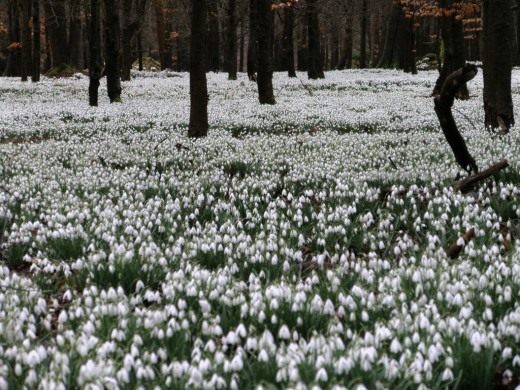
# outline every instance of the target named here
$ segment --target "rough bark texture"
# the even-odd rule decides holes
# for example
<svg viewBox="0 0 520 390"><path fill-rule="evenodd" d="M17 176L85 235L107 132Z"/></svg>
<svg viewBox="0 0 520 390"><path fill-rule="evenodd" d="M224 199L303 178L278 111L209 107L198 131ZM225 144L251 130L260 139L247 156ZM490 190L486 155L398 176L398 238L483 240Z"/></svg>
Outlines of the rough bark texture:
<svg viewBox="0 0 520 390"><path fill-rule="evenodd" d="M257 81L258 85L259 100L260 104L276 104L272 85L273 67L273 61L272 57L273 49L274 19L274 12L271 11L271 0L257 0L258 7L257 12L257 19L258 25L256 30L258 39L258 77Z"/></svg>
<svg viewBox="0 0 520 390"><path fill-rule="evenodd" d="M237 28L236 17L237 4L236 0L229 0L228 9L227 41L226 60L226 66L229 80L237 80L237 43L236 26Z"/></svg>
<svg viewBox="0 0 520 390"><path fill-rule="evenodd" d="M89 76L90 80L89 87L89 102L90 106L98 106L98 91L102 72L101 49L100 18L100 12L99 10L100 6L98 0L90 0L90 11L89 34Z"/></svg>
<svg viewBox="0 0 520 390"><path fill-rule="evenodd" d="M368 7L367 0L362 0L361 10L360 27L360 59L359 68L367 68L367 55L366 40L367 36L368 16Z"/></svg>
<svg viewBox="0 0 520 390"><path fill-rule="evenodd" d="M47 36L51 55L51 67L55 67L64 64L68 64L68 51L67 32L65 0L46 0L44 8L45 14Z"/></svg>
<svg viewBox="0 0 520 390"><path fill-rule="evenodd" d="M257 64L258 56L258 6L256 2L258 0L250 0L249 27L249 36L248 51L247 70L248 76L251 81L256 81Z"/></svg>
<svg viewBox="0 0 520 390"><path fill-rule="evenodd" d="M211 0L208 3L208 22L209 26L208 45L208 67L209 71L218 72L220 69L220 34L219 23L218 6L217 1Z"/></svg>
<svg viewBox="0 0 520 390"><path fill-rule="evenodd" d="M32 0L33 33L32 57L31 78L32 82L40 82L40 68L41 56L40 52L41 48L41 42L40 35L41 31L40 24L40 0Z"/></svg>
<svg viewBox="0 0 520 390"><path fill-rule="evenodd" d="M438 96L434 98L435 106L435 110L445 137L447 140L459 165L468 172L478 172L478 168L473 158L468 151L466 144L458 129L451 110L454 102L455 96L460 87L475 77L478 71L476 65L468 64L449 75L445 81Z"/></svg>
<svg viewBox="0 0 520 390"><path fill-rule="evenodd" d="M31 10L32 0L21 0L19 4L20 4L22 19L22 44L21 77L22 81L27 81L28 77L31 72L32 64L32 51L31 28Z"/></svg>
<svg viewBox="0 0 520 390"><path fill-rule="evenodd" d="M467 193L474 189L475 186L481 181L500 172L502 170L508 167L509 165L507 160L501 160L485 170L461 180L455 183L455 188L463 193Z"/></svg>
<svg viewBox="0 0 520 390"><path fill-rule="evenodd" d="M121 89L120 42L121 42L119 10L120 0L105 0L105 49L106 53L105 58L105 62L107 82L107 90L110 101L112 103L121 101Z"/></svg>
<svg viewBox="0 0 520 390"><path fill-rule="evenodd" d="M191 31L190 72L190 119L188 135L191 137L203 137L207 135L208 129L208 114L207 110L208 100L208 95L206 75L206 66L205 62L206 52L207 24L207 0L192 0Z"/></svg>
<svg viewBox="0 0 520 390"><path fill-rule="evenodd" d="M485 126L489 128L500 128L502 132L507 132L514 123L514 116L511 92L511 75L514 58L514 22L511 10L512 0L484 0L483 5L484 41L483 59L484 69L484 94Z"/></svg>
<svg viewBox="0 0 520 390"><path fill-rule="evenodd" d="M313 79L324 78L323 66L321 53L320 40L320 32L317 0L308 0L307 5L308 35L308 75L309 79Z"/></svg>
<svg viewBox="0 0 520 390"><path fill-rule="evenodd" d="M456 70L464 66L465 62L464 36L462 20L458 20L455 14L450 15L441 16L441 35L444 46L444 59L440 74L436 82L433 93L435 95L439 94L444 83L448 76ZM469 99L469 93L465 84L460 86L458 91L456 97L462 99ZM440 7L450 9L456 0L440 0Z"/></svg>
<svg viewBox="0 0 520 390"><path fill-rule="evenodd" d="M292 7L284 8L284 19L283 42L283 64L284 70L288 71L288 77L296 77L294 58L294 11Z"/></svg>

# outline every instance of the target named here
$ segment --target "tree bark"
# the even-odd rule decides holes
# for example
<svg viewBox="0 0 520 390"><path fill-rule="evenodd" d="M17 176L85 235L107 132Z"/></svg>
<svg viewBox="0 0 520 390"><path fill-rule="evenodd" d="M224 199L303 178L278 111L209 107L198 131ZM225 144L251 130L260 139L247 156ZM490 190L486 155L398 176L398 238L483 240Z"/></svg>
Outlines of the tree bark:
<svg viewBox="0 0 520 390"><path fill-rule="evenodd" d="M511 89L511 75L514 58L514 38L512 4L512 0L483 0L483 23L484 45L483 55L484 75L484 94L485 126L489 128L500 128L503 133L508 132L510 127L514 124L514 116Z"/></svg>
<svg viewBox="0 0 520 390"><path fill-rule="evenodd" d="M382 54L378 63L378 67L393 68L397 66L399 59L400 48L399 37L399 33L402 28L401 23L403 11L402 6L397 3L394 3L386 25L384 46Z"/></svg>
<svg viewBox="0 0 520 390"><path fill-rule="evenodd" d="M208 67L209 71L219 72L220 68L220 33L219 22L218 5L216 0L210 0L207 5L208 7L208 22L209 26L208 45Z"/></svg>
<svg viewBox="0 0 520 390"><path fill-rule="evenodd" d="M40 35L41 31L40 24L40 0L32 0L33 33L32 58L31 78L33 82L40 82L40 68L41 56L40 52L41 48L41 39Z"/></svg>
<svg viewBox="0 0 520 390"><path fill-rule="evenodd" d="M368 16L368 7L367 0L362 0L362 6L360 23L360 59L359 68L367 68L367 55L366 40L367 36Z"/></svg>
<svg viewBox="0 0 520 390"><path fill-rule="evenodd" d="M67 21L65 4L65 0L46 0L44 5L46 29L51 56L51 67L55 67L69 63L67 41Z"/></svg>
<svg viewBox="0 0 520 390"><path fill-rule="evenodd" d="M296 77L296 74L294 60L294 11L292 7L288 7L284 9L284 19L283 42L283 64L284 68L288 73L288 77Z"/></svg>
<svg viewBox="0 0 520 390"><path fill-rule="evenodd" d="M161 67L162 70L167 69L172 69L173 65L171 51L171 41L169 37L169 32L166 28L164 13L165 15L165 6L163 0L154 0L153 2L154 6L157 26L156 25L158 43L159 47Z"/></svg>
<svg viewBox="0 0 520 390"><path fill-rule="evenodd" d="M120 0L105 0L105 39L106 63L107 91L111 103L117 102L121 102L121 75L120 56L121 52L120 47L121 38L119 10Z"/></svg>
<svg viewBox="0 0 520 390"><path fill-rule="evenodd" d="M352 68L353 46L353 30L352 26L353 22L353 4L351 0L347 5L345 25L344 42L343 53L341 58L337 66L339 70Z"/></svg>
<svg viewBox="0 0 520 390"><path fill-rule="evenodd" d="M451 110L455 99L455 95L462 85L474 78L478 71L476 65L468 64L449 75L445 81L442 87L439 95L434 98L435 107L435 111L437 115L444 134L448 142L459 165L468 172L478 173L478 168L473 158L468 150L465 142L458 129Z"/></svg>
<svg viewBox="0 0 520 390"><path fill-rule="evenodd" d="M258 85L259 100L260 104L276 104L274 96L272 81L273 73L273 56L274 14L271 9L271 0L257 0L257 20L258 24L256 29L258 40L258 77L257 81Z"/></svg>
<svg viewBox="0 0 520 390"><path fill-rule="evenodd" d="M191 33L190 68L190 119L188 136L193 137L203 137L207 135L208 131L208 113L207 109L208 103L208 95L206 75L206 66L205 62L206 52L207 24L207 0L192 0Z"/></svg>
<svg viewBox="0 0 520 390"><path fill-rule="evenodd" d="M8 22L9 26L8 35L9 42L8 55L4 75L10 77L16 77L21 75L21 48L15 43L19 43L21 39L20 35L19 14L19 8L16 0L10 0L8 4Z"/></svg>
<svg viewBox="0 0 520 390"><path fill-rule="evenodd" d="M456 70L464 66L465 62L464 36L462 20L457 19L457 15L452 14L441 16L441 34L444 47L445 56L441 71L434 88L433 94L438 95L447 77ZM457 92L456 97L462 99L469 99L469 93L465 84L462 84ZM440 0L440 7L448 9L452 9L455 0Z"/></svg>
<svg viewBox="0 0 520 390"><path fill-rule="evenodd" d="M236 13L237 5L236 0L229 0L228 9L227 39L226 64L228 75L228 80L237 80L237 42L236 29L237 25L236 20Z"/></svg>
<svg viewBox="0 0 520 390"><path fill-rule="evenodd" d="M248 76L251 81L256 81L257 66L258 56L258 6L256 2L257 0L250 0L249 7L250 5L249 20L249 36L248 51L247 70Z"/></svg>
<svg viewBox="0 0 520 390"><path fill-rule="evenodd" d="M70 56L69 63L77 69L82 69L83 61L82 35L83 33L82 29L81 14L81 0L72 0L70 7L69 41L68 42L69 52Z"/></svg>
<svg viewBox="0 0 520 390"><path fill-rule="evenodd" d="M131 77L131 70L135 57L133 53L134 42L136 37L141 30L146 10L147 0L125 0L123 6L123 19L122 42L122 66L121 77L122 81L129 81Z"/></svg>
<svg viewBox="0 0 520 390"><path fill-rule="evenodd" d="M89 87L89 102L90 106L98 106L98 91L102 72L101 47L100 20L100 13L98 0L90 0L90 11L89 34L89 76L90 80Z"/></svg>
<svg viewBox="0 0 520 390"><path fill-rule="evenodd" d="M19 4L21 9L22 21L22 53L21 66L22 64L21 73L21 81L27 81L28 77L31 72L32 64L32 51L31 28L31 10L32 0L20 0Z"/></svg>
<svg viewBox="0 0 520 390"><path fill-rule="evenodd" d="M313 79L324 78L323 63L321 55L320 38L320 32L317 0L308 0L307 5L308 33L309 54L308 75L308 79Z"/></svg>

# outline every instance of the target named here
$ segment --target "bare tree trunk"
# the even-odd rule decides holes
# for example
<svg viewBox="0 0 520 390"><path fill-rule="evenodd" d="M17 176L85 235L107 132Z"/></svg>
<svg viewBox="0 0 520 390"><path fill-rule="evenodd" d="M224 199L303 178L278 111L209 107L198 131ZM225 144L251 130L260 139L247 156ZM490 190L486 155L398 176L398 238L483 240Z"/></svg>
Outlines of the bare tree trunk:
<svg viewBox="0 0 520 390"><path fill-rule="evenodd" d="M106 61L107 92L111 103L117 102L121 102L121 78L120 53L121 55L120 45L121 39L119 11L120 0L105 0L105 39Z"/></svg>
<svg viewBox="0 0 520 390"><path fill-rule="evenodd" d="M32 82L40 82L40 67L41 57L40 53L41 47L41 39L40 35L41 31L40 24L40 0L32 0L33 33L32 60L31 76Z"/></svg>
<svg viewBox="0 0 520 390"><path fill-rule="evenodd" d="M307 5L308 32L309 56L308 78L313 79L324 78L323 63L321 55L320 38L319 16L318 15L319 10L316 0L308 0Z"/></svg>
<svg viewBox="0 0 520 390"><path fill-rule="evenodd" d="M209 71L218 72L220 69L220 35L219 22L218 5L216 0L210 0L207 5L208 7L208 20L209 26L208 45L208 67Z"/></svg>
<svg viewBox="0 0 520 390"><path fill-rule="evenodd" d="M258 24L257 28L258 46L258 86L259 100L260 104L276 104L274 96L272 81L273 73L273 61L272 57L273 53L274 17L274 13L271 9L271 0L257 0L258 7L257 10L257 20Z"/></svg>
<svg viewBox="0 0 520 390"><path fill-rule="evenodd" d="M295 67L294 60L294 11L292 7L288 7L284 9L284 20L283 43L283 59L284 69L288 71L288 77L296 77Z"/></svg>
<svg viewBox="0 0 520 390"><path fill-rule="evenodd" d="M244 18L241 18L240 27L240 37L239 58L239 71L242 72L244 71L244 67L245 53L244 54L245 48L245 35L244 22Z"/></svg>
<svg viewBox="0 0 520 390"><path fill-rule="evenodd" d="M137 40L138 60L138 65L139 71L143 71L144 67L143 61L143 57L142 38L142 31L139 31L138 33Z"/></svg>
<svg viewBox="0 0 520 390"><path fill-rule="evenodd" d="M478 172L478 168L473 158L468 150L465 142L458 130L456 123L453 117L451 109L453 105L456 93L462 85L474 78L478 71L476 65L468 64L449 75L443 84L439 95L434 98L435 106L435 110L445 137L449 144L457 161L462 168L469 172Z"/></svg>
<svg viewBox="0 0 520 390"><path fill-rule="evenodd" d="M21 66L22 64L21 73L21 80L26 82L31 71L32 65L32 52L31 29L31 0L21 0L19 6L20 4L22 19L22 53Z"/></svg>
<svg viewBox="0 0 520 390"><path fill-rule="evenodd" d="M438 95L446 78L454 71L464 66L465 62L464 43L464 36L462 20L459 20L455 14L441 16L441 34L444 45L444 49L445 56L441 72L436 82L433 93L434 95ZM462 99L469 99L469 93L465 84L462 84L455 97ZM454 6L454 0L440 0L440 7L450 9Z"/></svg>
<svg viewBox="0 0 520 390"><path fill-rule="evenodd" d="M352 68L353 46L353 27L352 29L353 21L353 5L352 0L349 0L347 7L345 25L345 30L344 43L343 54L337 66L339 70Z"/></svg>
<svg viewBox="0 0 520 390"><path fill-rule="evenodd" d="M69 49L70 57L69 63L77 69L82 69L83 60L82 56L83 52L82 43L83 42L82 35L81 8L81 0L73 0L70 5L70 13L69 36L69 41L68 45Z"/></svg>
<svg viewBox="0 0 520 390"><path fill-rule="evenodd" d="M8 25L9 23L8 36L9 44L7 61L4 75L10 77L20 76L21 72L21 66L20 62L21 58L21 48L15 43L20 42L19 8L16 0L10 0L8 4Z"/></svg>
<svg viewBox="0 0 520 390"><path fill-rule="evenodd" d="M237 80L237 54L236 17L236 11L237 5L236 0L229 0L228 9L227 39L226 64L228 75L228 80Z"/></svg>
<svg viewBox="0 0 520 390"><path fill-rule="evenodd" d="M90 80L89 89L89 102L90 106L98 106L98 92L102 70L101 47L100 20L100 8L98 0L90 0L90 14L89 37L89 76Z"/></svg>
<svg viewBox="0 0 520 390"><path fill-rule="evenodd" d="M207 0L192 0L191 33L190 68L190 119L188 136L193 137L203 137L207 135L208 129L208 113L207 109L208 101L208 96L205 59L206 55L207 21Z"/></svg>
<svg viewBox="0 0 520 390"><path fill-rule="evenodd" d="M135 58L133 54L134 41L136 36L141 30L146 10L147 0L125 0L123 6L123 14L122 12L123 19L122 42L122 67L121 78L124 82L130 80L131 74L131 69Z"/></svg>
<svg viewBox="0 0 520 390"><path fill-rule="evenodd" d="M169 36L169 32L166 28L165 17L165 6L163 0L154 0L153 2L155 11L157 27L157 36L159 48L160 55L161 69L172 69L173 65L171 51L171 41Z"/></svg>
<svg viewBox="0 0 520 390"><path fill-rule="evenodd" d="M367 0L362 0L361 18L360 21L361 22L360 29L360 61L359 68L367 68L367 52L366 41L367 37L368 15L368 5Z"/></svg>
<svg viewBox="0 0 520 390"><path fill-rule="evenodd" d="M485 127L499 128L506 133L514 123L514 116L511 89L511 77L514 55L514 38L512 4L512 0L483 0L483 16L484 50L483 54L484 76L484 93Z"/></svg>
<svg viewBox="0 0 520 390"><path fill-rule="evenodd" d="M46 0L44 4L46 31L50 48L51 58L51 67L55 67L69 63L68 52L67 30L65 0Z"/></svg>
<svg viewBox="0 0 520 390"><path fill-rule="evenodd" d="M249 7L250 5L249 22L249 34L248 53L247 70L248 76L251 81L256 81L256 77L258 56L258 7L256 2L257 0L250 0Z"/></svg>
<svg viewBox="0 0 520 390"><path fill-rule="evenodd" d="M384 47L377 67L382 67L391 68L396 66L399 58L399 31L402 27L401 22L403 10L401 5L394 3L386 25Z"/></svg>

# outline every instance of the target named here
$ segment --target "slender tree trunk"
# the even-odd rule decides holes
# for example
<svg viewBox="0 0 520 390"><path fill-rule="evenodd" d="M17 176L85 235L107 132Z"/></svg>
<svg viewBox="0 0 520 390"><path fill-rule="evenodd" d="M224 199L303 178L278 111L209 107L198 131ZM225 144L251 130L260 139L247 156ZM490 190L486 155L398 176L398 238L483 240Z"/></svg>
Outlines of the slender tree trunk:
<svg viewBox="0 0 520 390"><path fill-rule="evenodd" d="M131 69L135 58L133 52L135 38L139 33L142 27L142 25L146 8L147 0L124 0L122 18L123 16L123 22L121 56L122 66L121 77L122 81L129 81L131 77Z"/></svg>
<svg viewBox="0 0 520 390"><path fill-rule="evenodd" d="M403 11L401 5L394 3L386 25L384 47L377 67L391 68L396 67L399 56L399 31L402 29L401 22Z"/></svg>
<svg viewBox="0 0 520 390"><path fill-rule="evenodd" d="M485 126L489 128L500 128L505 134L514 123L514 116L511 89L511 77L514 55L514 38L513 15L511 11L512 5L512 0L483 0L483 9L484 54L483 58L484 72L484 94Z"/></svg>
<svg viewBox="0 0 520 390"><path fill-rule="evenodd" d="M236 17L236 11L237 5L236 0L229 0L228 9L228 18L227 41L227 48L226 57L228 76L229 80L237 80L237 54Z"/></svg>
<svg viewBox="0 0 520 390"><path fill-rule="evenodd" d="M453 72L458 69L463 67L465 63L464 40L464 36L462 20L459 20L455 14L441 16L441 34L444 47L445 56L442 68L433 91L433 95L438 95L446 78ZM462 84L455 97L462 99L469 99L469 93L465 84ZM454 0L440 0L440 7L450 9L454 6Z"/></svg>
<svg viewBox="0 0 520 390"><path fill-rule="evenodd" d="M40 67L41 57L40 53L41 47L40 32L41 34L40 23L40 0L32 0L32 7L33 29L32 61L31 76L32 82L40 82Z"/></svg>
<svg viewBox="0 0 520 390"><path fill-rule="evenodd" d="M31 10L32 0L21 0L20 4L22 19L22 42L21 79L23 81L27 81L28 77L31 72L32 64L32 52L31 29Z"/></svg>
<svg viewBox="0 0 520 390"><path fill-rule="evenodd" d="M82 35L81 8L81 0L72 0L70 7L69 41L68 45L69 49L70 57L69 63L77 69L82 69L83 60L82 56L83 52L82 43L83 42Z"/></svg>
<svg viewBox="0 0 520 390"><path fill-rule="evenodd" d="M249 20L249 36L248 51L247 70L248 76L251 81L256 81L257 66L258 56L258 9L257 0L250 0L249 7L250 5Z"/></svg>
<svg viewBox="0 0 520 390"><path fill-rule="evenodd" d="M169 36L169 32L166 28L165 17L165 5L163 0L154 0L153 2L155 11L157 27L157 35L160 55L161 69L172 69L173 65L171 51L171 41Z"/></svg>
<svg viewBox="0 0 520 390"><path fill-rule="evenodd" d="M352 29L353 21L353 10L352 8L353 4L351 0L347 6L347 11L345 21L345 30L344 41L343 54L337 66L339 70L352 68L353 46L353 27Z"/></svg>
<svg viewBox="0 0 520 390"><path fill-rule="evenodd" d="M105 39L106 61L107 91L111 103L117 102L121 102L121 77L120 54L121 56L120 44L121 40L119 10L120 0L105 0Z"/></svg>
<svg viewBox="0 0 520 390"><path fill-rule="evenodd" d="M10 0L8 4L8 26L9 24L8 35L9 45L7 61L4 75L10 77L16 77L21 75L21 66L20 62L21 56L21 48L15 43L20 41L19 9L16 0Z"/></svg>
<svg viewBox="0 0 520 390"><path fill-rule="evenodd" d="M307 5L308 32L309 56L308 78L313 79L324 78L323 65L320 43L320 32L317 0L308 0Z"/></svg>
<svg viewBox="0 0 520 390"><path fill-rule="evenodd" d="M362 6L360 23L360 61L359 68L367 68L367 52L366 41L367 37L368 15L368 5L367 0L362 0Z"/></svg>
<svg viewBox="0 0 520 390"><path fill-rule="evenodd" d="M100 19L100 6L97 0L90 0L89 44L89 76L90 80L89 89L89 102L90 106L98 106L98 92L102 71L101 48Z"/></svg>
<svg viewBox="0 0 520 390"><path fill-rule="evenodd" d="M288 7L284 9L284 21L283 44L283 58L284 70L288 70L288 77L296 77L296 74L294 60L294 11L292 7Z"/></svg>
<svg viewBox="0 0 520 390"><path fill-rule="evenodd" d="M218 72L220 69L220 33L219 22L218 5L216 0L210 0L207 5L208 7L208 22L209 26L208 45L208 70L214 72Z"/></svg>
<svg viewBox="0 0 520 390"><path fill-rule="evenodd" d="M259 100L260 104L275 104L275 101L272 82L273 72L273 56L274 14L271 9L271 0L257 0L258 7L257 10L257 20L258 24L257 28L258 46L258 86Z"/></svg>
<svg viewBox="0 0 520 390"><path fill-rule="evenodd" d="M190 119L188 136L193 137L203 137L207 135L208 131L208 113L207 109L208 103L208 96L205 59L206 55L207 21L207 0L192 0L191 33L190 68Z"/></svg>
<svg viewBox="0 0 520 390"><path fill-rule="evenodd" d="M143 61L143 57L142 38L142 31L139 31L138 34L137 39L138 59L138 65L139 71L143 71L144 67Z"/></svg>
<svg viewBox="0 0 520 390"><path fill-rule="evenodd" d="M245 55L244 51L245 47L245 35L244 22L244 18L241 19L240 28L240 42L239 47L239 72L243 72L244 70L244 65Z"/></svg>
<svg viewBox="0 0 520 390"><path fill-rule="evenodd" d="M67 28L67 22L65 0L45 0L44 6L45 16L45 23L48 40L50 48L51 58L51 67L55 67L69 63L68 53Z"/></svg>

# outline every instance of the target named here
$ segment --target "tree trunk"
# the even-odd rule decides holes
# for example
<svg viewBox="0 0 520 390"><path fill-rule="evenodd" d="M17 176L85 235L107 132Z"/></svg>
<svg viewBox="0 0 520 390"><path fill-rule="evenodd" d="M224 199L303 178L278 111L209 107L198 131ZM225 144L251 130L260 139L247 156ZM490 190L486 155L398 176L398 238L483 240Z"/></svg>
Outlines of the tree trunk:
<svg viewBox="0 0 520 390"><path fill-rule="evenodd" d="M403 11L401 5L395 3L392 8L390 15L386 24L385 38L383 51L377 67L392 68L396 67L399 56L399 31L402 29L401 22Z"/></svg>
<svg viewBox="0 0 520 390"><path fill-rule="evenodd" d="M82 35L81 8L81 0L72 0L70 7L69 42L68 43L70 57L69 62L72 65L77 69L82 69L83 60L82 56L83 52L82 43L83 42Z"/></svg>
<svg viewBox="0 0 520 390"><path fill-rule="evenodd" d="M208 96L205 59L206 53L207 23L207 0L192 0L191 31L190 72L190 119L188 136L193 137L203 137L207 135L208 131L208 113L207 109L208 103Z"/></svg>
<svg viewBox="0 0 520 390"><path fill-rule="evenodd" d="M171 51L171 41L169 35L169 31L167 31L165 21L165 6L163 0L154 0L153 2L155 11L157 27L156 26L158 43L160 55L161 69L172 69L173 65Z"/></svg>
<svg viewBox="0 0 520 390"><path fill-rule="evenodd" d="M247 70L248 76L251 81L256 81L257 64L258 56L258 7L256 2L257 0L250 0L249 27L248 57L247 64Z"/></svg>
<svg viewBox="0 0 520 390"><path fill-rule="evenodd" d="M40 24L40 0L32 0L32 7L33 29L32 61L31 74L32 82L40 82L40 67L41 57L40 53L41 47L41 39L40 35L41 31Z"/></svg>
<svg viewBox="0 0 520 390"><path fill-rule="evenodd" d="M457 161L462 168L469 172L478 172L478 168L473 158L467 148L466 144L459 131L452 114L452 108L457 91L470 80L474 78L478 71L476 65L468 64L449 75L443 84L439 95L436 96L434 100L436 113L438 117L441 127Z"/></svg>
<svg viewBox="0 0 520 390"><path fill-rule="evenodd" d="M211 0L207 3L208 9L208 22L209 26L208 45L208 71L218 72L220 69L220 33L219 22L218 5L217 1Z"/></svg>
<svg viewBox="0 0 520 390"><path fill-rule="evenodd" d="M89 37L89 76L90 80L89 89L89 102L90 106L98 106L98 92L102 71L101 48L100 19L100 13L98 0L90 0L90 14Z"/></svg>
<svg viewBox="0 0 520 390"><path fill-rule="evenodd" d="M368 16L368 7L367 0L362 0L362 6L360 23L360 60L359 67L363 69L367 67L367 55L366 40L367 36Z"/></svg>
<svg viewBox="0 0 520 390"><path fill-rule="evenodd" d="M21 66L22 64L21 73L21 81L27 81L28 77L31 72L32 64L32 52L31 29L31 10L32 0L20 0L19 4L21 9L22 21L22 53Z"/></svg>
<svg viewBox="0 0 520 390"><path fill-rule="evenodd" d="M351 0L348 5L346 16L345 27L344 43L343 54L337 66L339 70L352 68L353 46L353 31L352 27L353 21L353 15L352 4Z"/></svg>
<svg viewBox="0 0 520 390"><path fill-rule="evenodd" d="M257 0L257 20L258 24L256 29L258 41L258 86L259 100L260 104L275 104L275 101L272 82L273 72L273 61L272 57L273 53L274 17L274 13L271 9L271 0Z"/></svg>
<svg viewBox="0 0 520 390"><path fill-rule="evenodd" d="M123 6L122 54L122 66L121 79L124 81L129 81L131 77L131 70L135 57L133 53L134 42L136 36L141 30L146 8L147 0L125 0Z"/></svg>
<svg viewBox="0 0 520 390"><path fill-rule="evenodd" d="M320 43L320 32L317 0L308 0L307 7L308 31L309 54L308 75L308 79L313 79L324 78L323 66Z"/></svg>
<svg viewBox="0 0 520 390"><path fill-rule="evenodd" d="M441 34L444 47L445 56L441 72L436 82L433 93L435 95L439 94L443 84L447 77L456 70L464 66L465 62L464 43L464 36L462 20L457 19L457 15L451 14L441 16ZM462 84L459 91L457 92L456 97L462 99L469 99L469 93L465 84ZM455 0L440 0L440 7L450 9L453 5Z"/></svg>
<svg viewBox="0 0 520 390"><path fill-rule="evenodd" d="M7 61L4 75L10 77L16 77L21 75L21 66L20 62L21 58L21 48L16 43L20 43L19 7L16 0L10 0L8 4L8 25L9 23L8 36L9 44Z"/></svg>
<svg viewBox="0 0 520 390"><path fill-rule="evenodd" d="M284 9L284 20L283 43L283 63L284 69L288 71L288 77L296 77L296 74L294 60L294 11L292 7L288 7Z"/></svg>
<svg viewBox="0 0 520 390"><path fill-rule="evenodd" d="M484 71L484 94L485 126L489 128L499 128L506 133L514 123L514 116L511 89L511 77L514 55L514 38L512 4L512 0L483 0L483 23L484 45L483 59Z"/></svg>
<svg viewBox="0 0 520 390"><path fill-rule="evenodd" d="M144 67L143 61L143 57L142 38L142 31L139 31L138 33L137 40L138 60L138 67L139 71L143 71Z"/></svg>
<svg viewBox="0 0 520 390"><path fill-rule="evenodd" d="M227 43L226 61L227 65L228 79L231 80L237 80L237 54L236 17L236 11L237 5L236 0L229 0L228 8Z"/></svg>
<svg viewBox="0 0 520 390"><path fill-rule="evenodd" d="M245 47L245 35L244 22L244 18L242 18L240 24L240 29L239 60L239 72L243 72L244 70L244 63L245 55L244 51Z"/></svg>
<svg viewBox="0 0 520 390"><path fill-rule="evenodd" d="M67 41L67 21L65 4L65 0L46 0L44 4L45 18L45 23L48 40L50 48L51 58L51 67L55 67L69 63Z"/></svg>
<svg viewBox="0 0 520 390"><path fill-rule="evenodd" d="M120 0L105 0L105 48L106 54L105 56L106 62L107 92L111 103L117 102L121 102L121 86L120 45L121 39L119 11Z"/></svg>

